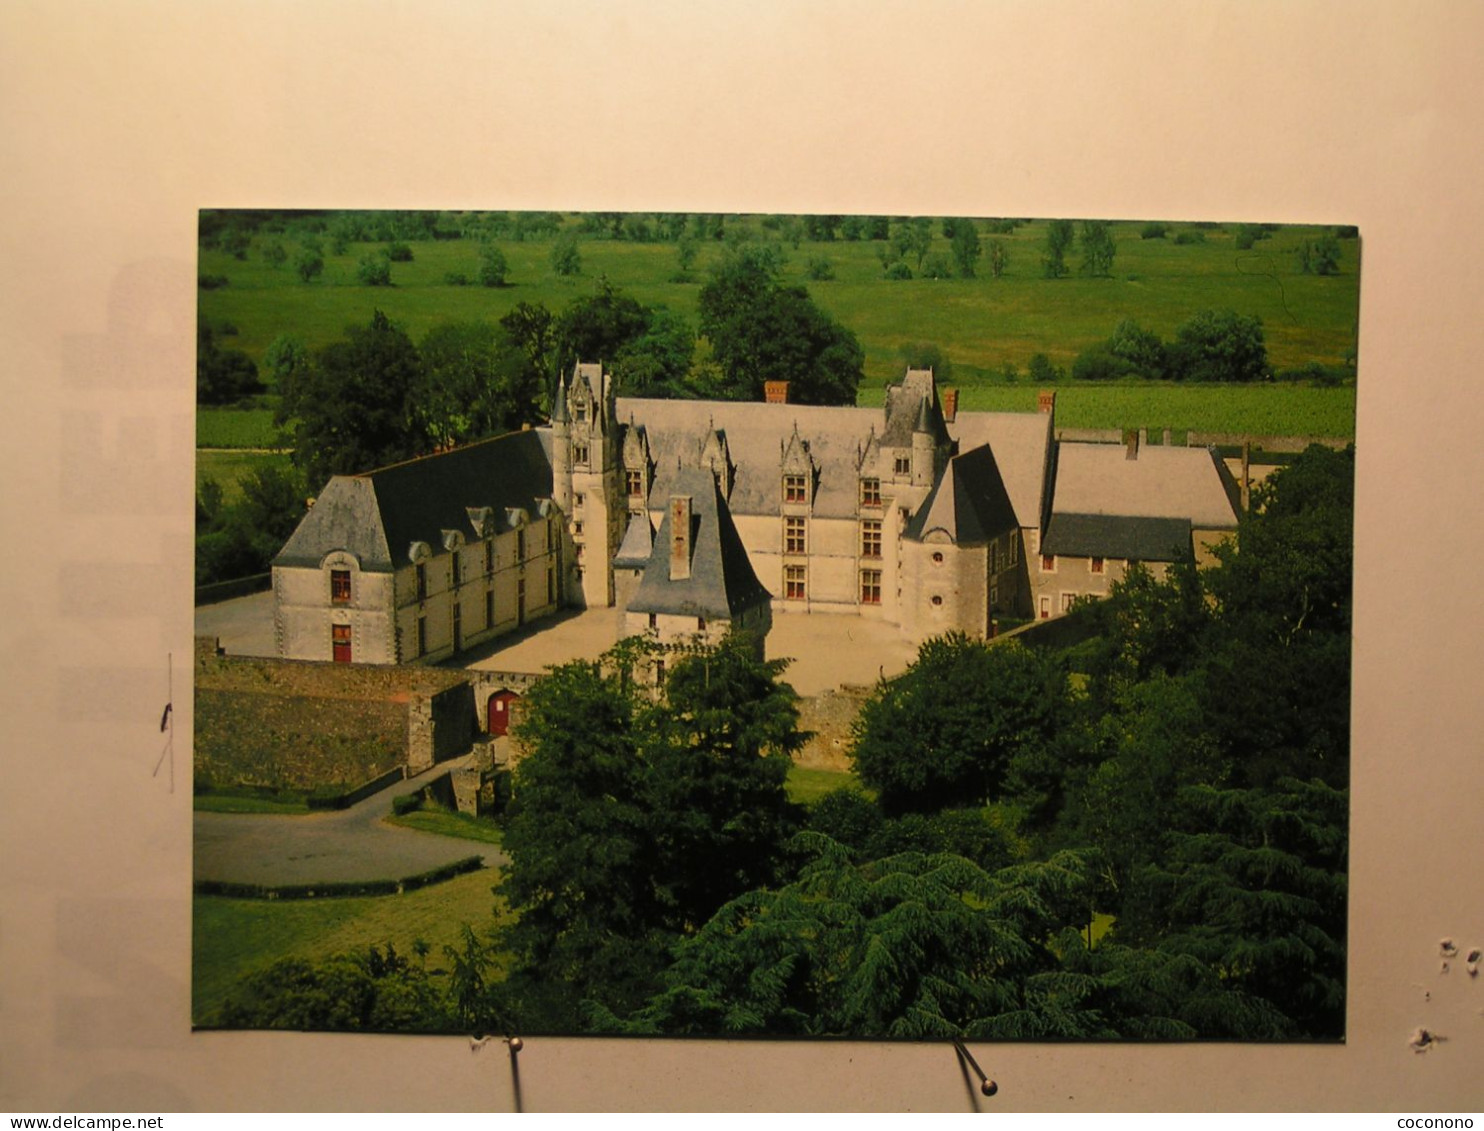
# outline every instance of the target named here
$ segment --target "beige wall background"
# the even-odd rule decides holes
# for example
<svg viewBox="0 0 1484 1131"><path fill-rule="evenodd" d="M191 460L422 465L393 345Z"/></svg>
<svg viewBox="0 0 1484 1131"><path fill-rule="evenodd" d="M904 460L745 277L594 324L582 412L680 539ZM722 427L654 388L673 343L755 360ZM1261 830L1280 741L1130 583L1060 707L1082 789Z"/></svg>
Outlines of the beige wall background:
<svg viewBox="0 0 1484 1131"><path fill-rule="evenodd" d="M0 1108L29 1110L510 1109L514 1092L504 1048L465 1040L189 1032L190 694L194 230L201 205L815 211L1358 223L1366 254L1361 315L1350 1036L1344 1047L978 1047L1003 1089L984 1109L1478 1109L1484 1099L1484 981L1439 972L1438 938L1484 945L1479 594L1473 586L1441 587L1436 561L1479 562L1484 268L1482 7L1468 2L1082 2L548 3L13 1L0 8L0 340L4 340L0 741ZM530 1040L519 1061L527 1109L970 1108L975 1101L946 1046ZM1407 1047L1419 1024L1449 1038L1424 1056ZM168 695L176 704L173 755L157 725Z"/></svg>

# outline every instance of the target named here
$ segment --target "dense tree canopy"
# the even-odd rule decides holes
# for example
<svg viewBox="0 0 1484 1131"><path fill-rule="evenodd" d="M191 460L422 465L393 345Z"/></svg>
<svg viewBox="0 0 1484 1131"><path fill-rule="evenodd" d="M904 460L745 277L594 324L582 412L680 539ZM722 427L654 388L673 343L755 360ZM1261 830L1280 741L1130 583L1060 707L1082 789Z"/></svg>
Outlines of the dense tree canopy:
<svg viewBox="0 0 1484 1131"><path fill-rule="evenodd" d="M451 446L516 429L523 424L536 422L545 379L541 371L534 367L529 356L503 327L481 322L440 324L429 331L419 346L422 380L413 397L420 427L437 446Z"/></svg>
<svg viewBox="0 0 1484 1131"><path fill-rule="evenodd" d="M411 339L378 310L368 325L347 327L346 337L321 349L311 365L281 387L280 423L292 425L295 437L295 460L316 491L331 474L360 472L427 452L432 445L416 409L415 396L422 384L421 360Z"/></svg>
<svg viewBox="0 0 1484 1131"><path fill-rule="evenodd" d="M720 392L730 399L762 399L765 380L789 380L791 401L804 404L853 404L863 375L864 353L854 335L816 306L802 287L785 287L777 282L775 271L765 259L746 247L728 256L700 292L700 329L709 340L725 381Z"/></svg>

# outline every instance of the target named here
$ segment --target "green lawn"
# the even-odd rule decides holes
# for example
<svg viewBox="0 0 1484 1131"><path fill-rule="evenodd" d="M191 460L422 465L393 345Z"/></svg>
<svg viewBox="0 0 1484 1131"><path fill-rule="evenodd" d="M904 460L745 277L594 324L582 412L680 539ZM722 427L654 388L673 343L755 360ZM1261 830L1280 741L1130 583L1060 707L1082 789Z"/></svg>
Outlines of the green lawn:
<svg viewBox="0 0 1484 1131"><path fill-rule="evenodd" d="M878 241L803 243L787 250L784 281L805 285L818 303L855 332L866 352L867 385L879 385L900 374L902 346L911 342L935 342L954 363L953 382L967 387L985 382L1008 362L1023 369L1033 353L1046 352L1057 365L1068 366L1082 348L1106 338L1120 319L1133 318L1168 341L1179 324L1201 309L1228 308L1263 319L1271 362L1279 370L1314 361L1338 365L1354 344L1358 314L1359 241L1341 240L1340 274L1331 278L1300 274L1294 250L1324 228L1286 227L1247 251L1237 251L1231 230L1205 229L1202 244L1139 239L1140 223L1112 224L1117 250L1110 278L1078 278L1074 251L1069 278L1042 279L1040 260L1047 225L1036 221L1002 237L981 232L981 246L1001 239L1009 256L1006 273L994 280L982 258L977 279L887 281L882 276ZM510 267L508 287L452 286L443 281L450 271L477 276L479 246L473 241L413 241L414 262L392 264L393 287L363 287L356 282L357 263L381 244L352 244L344 256L325 255L325 274L314 283L302 284L288 266L274 270L261 260L262 236L243 262L217 250L201 252L199 270L228 277L229 286L198 294L202 316L238 327L222 345L244 350L257 361L278 334L294 334L313 350L342 336L347 325L366 323L381 308L417 339L441 321L498 318L520 302L542 303L555 312L592 289L600 276L644 303L665 305L695 321L699 282L722 252L714 242L701 247L691 283L671 282L678 267L674 245L581 239L582 275L560 279L550 269L551 239L499 243ZM817 257L831 262L834 281L807 281L806 264ZM936 227L931 254L950 251ZM286 237L291 262L298 245Z"/></svg>
<svg viewBox="0 0 1484 1131"><path fill-rule="evenodd" d="M246 409L197 407L197 446L201 448L236 449L277 449L285 446L279 431L273 423L274 410L267 408L254 408Z"/></svg>
<svg viewBox="0 0 1484 1131"><path fill-rule="evenodd" d="M287 957L313 959L391 942L400 953L412 956L415 940L422 939L433 947L428 959L430 969L443 965L443 946L459 944L464 923L482 932L496 923L497 902L491 891L497 874L483 869L431 887L401 895L303 900L266 900L197 896L193 901L192 1018L196 1024L206 1023L239 978Z"/></svg>
<svg viewBox="0 0 1484 1131"><path fill-rule="evenodd" d="M786 791L791 801L807 805L813 804L828 793L840 788L852 788L870 796L871 791L862 786L856 775L850 772L841 772L804 768L794 764L790 769L786 782Z"/></svg>
<svg viewBox="0 0 1484 1131"><path fill-rule="evenodd" d="M310 811L305 797L281 799L276 798L241 796L207 793L194 796L194 810L200 812L257 814L306 814Z"/></svg>
<svg viewBox="0 0 1484 1131"><path fill-rule="evenodd" d="M425 832L461 838L496 845L501 844L501 830L493 821L468 814L452 812L440 809L421 809L402 815L385 818L390 824Z"/></svg>

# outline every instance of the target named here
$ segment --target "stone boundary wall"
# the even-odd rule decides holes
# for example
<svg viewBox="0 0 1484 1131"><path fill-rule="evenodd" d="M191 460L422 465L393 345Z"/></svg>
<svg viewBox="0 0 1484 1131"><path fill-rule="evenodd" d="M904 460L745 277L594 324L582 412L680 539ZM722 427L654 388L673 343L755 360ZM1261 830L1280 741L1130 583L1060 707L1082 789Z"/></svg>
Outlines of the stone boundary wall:
<svg viewBox="0 0 1484 1131"><path fill-rule="evenodd" d="M800 697L797 704L799 712L799 729L810 734L805 744L794 756L794 762L803 768L837 771L850 771L851 731L856 718L872 689L862 686L846 685L816 696Z"/></svg>
<svg viewBox="0 0 1484 1131"><path fill-rule="evenodd" d="M1240 448L1245 444L1250 444L1253 451L1265 451L1287 453L1299 453L1314 445L1341 450L1354 443L1353 439L1333 437L1303 436L1264 436L1210 432L1189 432L1187 445L1205 447L1211 446Z"/></svg>
<svg viewBox="0 0 1484 1131"><path fill-rule="evenodd" d="M355 786L402 767L414 773L468 750L479 726L468 672L414 666L363 665L223 655L212 637L199 637L195 649L195 765L198 776L220 785L255 784L300 788L330 785Z"/></svg>

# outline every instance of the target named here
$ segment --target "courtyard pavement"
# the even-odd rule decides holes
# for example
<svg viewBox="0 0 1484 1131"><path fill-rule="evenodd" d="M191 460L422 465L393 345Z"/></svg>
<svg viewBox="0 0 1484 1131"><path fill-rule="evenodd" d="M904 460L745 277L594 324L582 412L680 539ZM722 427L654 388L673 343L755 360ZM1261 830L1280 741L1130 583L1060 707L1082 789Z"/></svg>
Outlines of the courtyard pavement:
<svg viewBox="0 0 1484 1131"><path fill-rule="evenodd" d="M272 656L276 654L273 594L271 590L195 608L195 636L215 636L229 655L246 656Z"/></svg>
<svg viewBox="0 0 1484 1131"><path fill-rule="evenodd" d="M383 819L391 814L393 798L419 789L434 778L468 761L468 756L439 764L421 775L397 783L345 810L297 815L194 813L194 878L270 885L403 878L478 854L490 868L504 863L506 858L496 845L386 825Z"/></svg>

